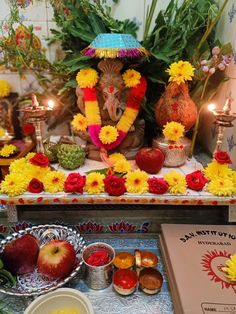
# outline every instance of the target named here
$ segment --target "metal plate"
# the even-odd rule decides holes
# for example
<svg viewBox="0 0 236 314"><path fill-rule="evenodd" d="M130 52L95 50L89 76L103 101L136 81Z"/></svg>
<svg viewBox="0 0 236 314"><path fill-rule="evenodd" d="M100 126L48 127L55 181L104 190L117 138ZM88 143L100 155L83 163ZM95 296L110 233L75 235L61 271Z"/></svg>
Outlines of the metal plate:
<svg viewBox="0 0 236 314"><path fill-rule="evenodd" d="M80 269L82 264L81 253L85 246L85 242L82 236L72 229L64 226L56 225L41 225L28 228L12 234L5 239L0 242L0 254L6 245L12 241L20 237L25 234L32 234L38 239L40 246L42 246L51 240L57 240L55 239L65 240L71 243L75 250L77 258L77 262L73 270L70 275L63 279L53 280L49 280L44 277L38 272L37 268L31 273L17 276L17 283L15 287L0 287L0 292L10 295L19 296L28 296L39 295L48 292L52 291L57 288L61 287L65 284L69 282L72 278L76 276Z"/></svg>

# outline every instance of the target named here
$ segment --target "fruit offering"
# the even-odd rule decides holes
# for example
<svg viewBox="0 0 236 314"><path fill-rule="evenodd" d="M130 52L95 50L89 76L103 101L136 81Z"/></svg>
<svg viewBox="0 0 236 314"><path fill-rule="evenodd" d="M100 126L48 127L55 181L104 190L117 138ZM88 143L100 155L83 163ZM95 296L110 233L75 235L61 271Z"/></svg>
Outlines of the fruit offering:
<svg viewBox="0 0 236 314"><path fill-rule="evenodd" d="M84 164L85 160L85 152L79 145L73 144L61 144L58 149L57 152L57 156L59 163L63 168L71 170L75 169L79 167Z"/></svg>
<svg viewBox="0 0 236 314"><path fill-rule="evenodd" d="M69 242L65 240L51 240L41 248L39 253L38 260L37 264L39 272L47 277L52 279L56 279L65 278L73 269L75 265L76 261L76 253L73 246Z"/></svg>
<svg viewBox="0 0 236 314"><path fill-rule="evenodd" d="M114 266L119 269L127 269L133 267L134 263L134 257L131 253L127 252L121 252L117 254L113 262Z"/></svg>
<svg viewBox="0 0 236 314"><path fill-rule="evenodd" d="M150 174L155 174L159 172L163 166L165 157L161 150L157 148L147 147L142 147L137 153L135 157L136 164L137 164L140 169L145 171Z"/></svg>
<svg viewBox="0 0 236 314"><path fill-rule="evenodd" d="M6 245L3 251L2 255L2 259L4 264L9 271L14 274L19 275L32 272L37 264L37 260L39 252L39 244L37 239L33 235L29 234L26 234L12 241Z"/></svg>
<svg viewBox="0 0 236 314"><path fill-rule="evenodd" d="M157 269L153 268L145 268L141 270L139 276L139 286L142 291L148 294L155 294L159 292L162 286L163 282L163 278L161 274Z"/></svg>
<svg viewBox="0 0 236 314"><path fill-rule="evenodd" d="M99 250L98 250L90 254L86 261L87 264L91 266L103 266L109 263L110 259L109 254L106 250L101 250L103 249Z"/></svg>
<svg viewBox="0 0 236 314"><path fill-rule="evenodd" d="M129 295L133 293L136 289L137 284L138 280L136 272L132 270L128 269L119 269L114 273L113 280L113 286L114 288L119 294L124 295Z"/></svg>

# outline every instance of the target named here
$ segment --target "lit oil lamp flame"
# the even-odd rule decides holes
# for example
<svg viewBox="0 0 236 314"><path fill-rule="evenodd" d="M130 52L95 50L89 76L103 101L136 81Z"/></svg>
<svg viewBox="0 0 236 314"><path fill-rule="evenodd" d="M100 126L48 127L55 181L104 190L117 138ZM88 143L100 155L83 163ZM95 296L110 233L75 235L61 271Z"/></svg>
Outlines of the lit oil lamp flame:
<svg viewBox="0 0 236 314"><path fill-rule="evenodd" d="M208 105L208 110L212 112L212 111L216 109L216 105L212 103Z"/></svg>
<svg viewBox="0 0 236 314"><path fill-rule="evenodd" d="M222 110L223 110L224 113L229 115L231 110L231 99L229 98L227 98L224 106Z"/></svg>
<svg viewBox="0 0 236 314"><path fill-rule="evenodd" d="M38 107L39 107L39 104L37 98L35 94L32 94L32 107L35 107L33 108Z"/></svg>
<svg viewBox="0 0 236 314"><path fill-rule="evenodd" d="M49 101L48 99L48 108L53 109L55 104L55 102L54 101L50 99Z"/></svg>

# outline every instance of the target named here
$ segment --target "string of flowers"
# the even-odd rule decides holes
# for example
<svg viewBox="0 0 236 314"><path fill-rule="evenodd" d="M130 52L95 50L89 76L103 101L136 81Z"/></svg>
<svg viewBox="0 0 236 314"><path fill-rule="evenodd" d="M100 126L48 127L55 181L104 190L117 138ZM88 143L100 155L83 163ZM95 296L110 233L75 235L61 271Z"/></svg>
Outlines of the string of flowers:
<svg viewBox="0 0 236 314"><path fill-rule="evenodd" d="M86 176L74 171L68 175L61 171L56 171L49 167L49 159L44 155L40 153L29 153L26 157L18 159L11 163L9 170L10 172L1 183L0 188L0 192L12 196L21 195L27 191L31 193L40 193L44 191L50 193L56 193L61 192L81 194L85 193L92 194L106 193L112 196L120 196L126 193L139 194L151 193L152 194L163 194L167 193L174 194L186 194L188 189L196 191L205 190L217 196L231 196L236 194L236 171L231 170L228 165L231 161L226 152L216 152L214 159L203 171L198 170L186 175L174 170L169 171L162 177L150 177L146 172L139 169L133 170L130 164L121 153L116 153L109 156L114 163L114 167L97 170L92 170Z"/></svg>
<svg viewBox="0 0 236 314"><path fill-rule="evenodd" d="M79 86L83 91L85 107L85 118L83 115L79 114L74 117L72 124L75 130L81 131L85 131L88 125L88 132L94 144L99 148L103 148L109 150L116 148L125 138L130 128L133 124L139 112L141 104L146 92L147 84L146 79L140 75L140 73L134 70L127 70L122 76L126 87L131 89L127 101L126 108L116 126L109 125L105 126L101 126L101 119L98 101L95 87L98 81L98 74L96 70L90 68L86 68L79 71L76 78Z"/></svg>

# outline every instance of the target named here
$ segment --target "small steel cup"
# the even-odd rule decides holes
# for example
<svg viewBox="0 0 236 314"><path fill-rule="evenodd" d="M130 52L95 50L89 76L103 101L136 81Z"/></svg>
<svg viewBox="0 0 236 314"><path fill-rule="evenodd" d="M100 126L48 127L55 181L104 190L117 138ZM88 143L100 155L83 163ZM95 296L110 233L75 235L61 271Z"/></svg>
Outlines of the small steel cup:
<svg viewBox="0 0 236 314"><path fill-rule="evenodd" d="M101 242L97 243L94 243L89 245L83 250L82 254L82 258L85 265L85 281L87 285L91 288L96 290L108 288L107 287L111 284L112 280L112 264L115 257L115 250L109 245L105 243L99 243ZM102 266L93 266L89 265L86 261L89 256L94 252L95 252L102 249L107 251L109 255L109 263L106 264Z"/></svg>

